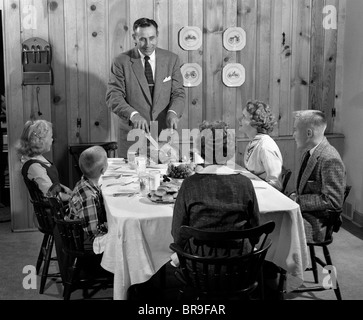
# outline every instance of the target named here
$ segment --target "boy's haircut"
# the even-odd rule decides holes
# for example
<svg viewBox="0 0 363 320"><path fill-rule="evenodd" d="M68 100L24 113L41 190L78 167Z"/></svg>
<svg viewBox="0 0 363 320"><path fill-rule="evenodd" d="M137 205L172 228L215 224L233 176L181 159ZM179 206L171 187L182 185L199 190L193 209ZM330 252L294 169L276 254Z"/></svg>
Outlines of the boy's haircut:
<svg viewBox="0 0 363 320"><path fill-rule="evenodd" d="M93 146L83 151L80 156L79 161L79 166L84 176L88 178L98 178L101 174L101 170L104 165L107 158L107 154L104 148L100 146Z"/></svg>

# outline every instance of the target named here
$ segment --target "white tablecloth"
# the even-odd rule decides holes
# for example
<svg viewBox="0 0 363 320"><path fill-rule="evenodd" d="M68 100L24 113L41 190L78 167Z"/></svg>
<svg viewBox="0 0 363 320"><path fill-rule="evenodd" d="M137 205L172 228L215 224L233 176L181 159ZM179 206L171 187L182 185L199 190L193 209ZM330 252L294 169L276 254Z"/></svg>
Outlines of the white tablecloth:
<svg viewBox="0 0 363 320"><path fill-rule="evenodd" d="M107 215L109 231L101 266L114 274L114 300L126 299L127 289L133 284L141 283L150 279L164 264L168 262L173 252L168 247L173 241L170 231L172 219L173 205L167 204L160 205L152 202L146 198L139 195L113 197L114 193L126 192L131 194L139 189L139 184L136 177L129 174L135 174L135 170L129 170L126 165L120 168L110 158L109 169L105 175L106 179L101 178L102 189ZM117 173L122 173L127 176L116 179L109 177ZM136 181L124 186L120 184ZM161 169L161 173L165 173L166 169Z"/></svg>
<svg viewBox="0 0 363 320"><path fill-rule="evenodd" d="M309 258L304 228L304 224L299 205L270 185L256 177L252 174L245 170L241 170L243 174L251 179L254 185L261 215L261 224L271 220L275 222L275 228L273 232L270 236L272 244L267 253L266 259L285 269L287 273L286 290L289 291L296 289L303 283L303 275L304 271L309 264Z"/></svg>
<svg viewBox="0 0 363 320"><path fill-rule="evenodd" d="M168 247L172 243L171 228L173 209L173 205L167 204L156 204L145 198L138 195L113 197L113 193L125 191L131 194L138 189L138 183L132 183L125 186L115 185L107 186L108 184L128 182L136 180L138 178L130 176L118 179L108 178L101 181L109 228L109 233L101 264L104 269L114 273L114 300L126 299L127 290L131 285L144 282L150 279L163 265L169 261L173 252ZM287 291L293 290L301 285L303 281L303 273L308 263L308 256L304 228L299 205L263 181L242 170L242 174L249 176L254 184L261 214L261 222L272 220L276 223L275 229L271 236L272 244L267 254L266 259L287 270ZM111 162L110 169L107 173L112 175L117 166ZM119 172L128 173L126 168L116 168Z"/></svg>

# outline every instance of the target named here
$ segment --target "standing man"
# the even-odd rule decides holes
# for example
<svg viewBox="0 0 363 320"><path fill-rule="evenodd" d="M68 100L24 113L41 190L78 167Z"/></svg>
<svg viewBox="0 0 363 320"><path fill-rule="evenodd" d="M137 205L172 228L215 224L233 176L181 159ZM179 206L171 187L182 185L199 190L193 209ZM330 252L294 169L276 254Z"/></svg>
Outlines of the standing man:
<svg viewBox="0 0 363 320"><path fill-rule="evenodd" d="M169 51L158 48L158 26L156 21L146 18L136 20L133 26L133 37L136 47L117 56L112 63L111 74L106 93L106 101L109 108L121 118L120 127L119 156L126 158L129 147L135 143L134 138L128 141L127 136L131 129L140 129L149 132L150 128L150 121L156 121L158 125L158 134L163 129L167 128L176 129L178 122L182 115L185 105L185 94L182 75L180 69L180 61L177 55Z"/></svg>
<svg viewBox="0 0 363 320"><path fill-rule="evenodd" d="M296 193L291 195L292 199L299 203L304 221L305 230L307 242L319 242L324 240L325 236L325 223L328 217L327 210L337 211L341 209L343 205L345 187L346 183L345 178L345 167L341 158L337 150L329 143L324 135L327 125L326 119L323 112L315 110L304 110L295 113L294 136L298 149L303 151L302 163L298 175L296 185L297 189Z"/></svg>

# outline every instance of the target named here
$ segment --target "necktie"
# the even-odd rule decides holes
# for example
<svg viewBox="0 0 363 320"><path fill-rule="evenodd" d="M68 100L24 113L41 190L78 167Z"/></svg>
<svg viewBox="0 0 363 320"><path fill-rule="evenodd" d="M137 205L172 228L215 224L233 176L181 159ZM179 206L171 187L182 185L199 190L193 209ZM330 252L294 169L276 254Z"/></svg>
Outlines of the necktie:
<svg viewBox="0 0 363 320"><path fill-rule="evenodd" d="M310 155L310 151L307 151L303 160L298 176L297 182L297 186L299 187L300 181L303 173L307 165L307 163L309 159Z"/></svg>
<svg viewBox="0 0 363 320"><path fill-rule="evenodd" d="M150 58L149 56L146 56L144 57L145 61L145 75L149 86L150 94L151 92L151 97L153 97L154 83L152 70L151 66L149 62Z"/></svg>

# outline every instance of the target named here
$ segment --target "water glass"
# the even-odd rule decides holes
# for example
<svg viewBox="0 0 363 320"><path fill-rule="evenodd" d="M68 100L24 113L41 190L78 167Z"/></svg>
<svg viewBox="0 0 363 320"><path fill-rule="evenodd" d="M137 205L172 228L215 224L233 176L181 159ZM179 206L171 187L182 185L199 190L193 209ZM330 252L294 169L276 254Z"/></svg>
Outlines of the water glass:
<svg viewBox="0 0 363 320"><path fill-rule="evenodd" d="M140 195L145 197L149 194L150 190L150 175L145 172L140 172L139 176L140 194Z"/></svg>
<svg viewBox="0 0 363 320"><path fill-rule="evenodd" d="M147 160L146 157L137 157L135 158L136 164L136 169L138 176L141 173L146 171L146 164Z"/></svg>
<svg viewBox="0 0 363 320"><path fill-rule="evenodd" d="M134 151L128 151L127 158L128 158L128 162L130 169L135 169L136 167L136 152Z"/></svg>
<svg viewBox="0 0 363 320"><path fill-rule="evenodd" d="M150 190L155 192L160 185L160 180L161 172L158 170L150 170L149 175L150 173Z"/></svg>

